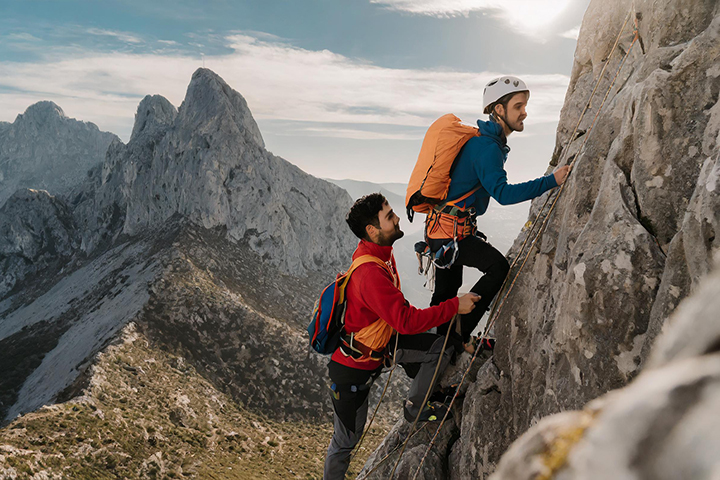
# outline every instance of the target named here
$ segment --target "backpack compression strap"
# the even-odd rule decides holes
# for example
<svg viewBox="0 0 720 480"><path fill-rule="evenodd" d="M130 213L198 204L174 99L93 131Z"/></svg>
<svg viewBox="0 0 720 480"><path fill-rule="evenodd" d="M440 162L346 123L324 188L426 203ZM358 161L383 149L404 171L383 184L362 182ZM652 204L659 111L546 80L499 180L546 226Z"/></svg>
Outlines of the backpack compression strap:
<svg viewBox="0 0 720 480"><path fill-rule="evenodd" d="M443 209L447 206L456 206L456 204L468 198L479 190L482 184L478 184L478 185L465 194L459 198L455 200L445 202L437 205L434 209L439 211Z"/></svg>

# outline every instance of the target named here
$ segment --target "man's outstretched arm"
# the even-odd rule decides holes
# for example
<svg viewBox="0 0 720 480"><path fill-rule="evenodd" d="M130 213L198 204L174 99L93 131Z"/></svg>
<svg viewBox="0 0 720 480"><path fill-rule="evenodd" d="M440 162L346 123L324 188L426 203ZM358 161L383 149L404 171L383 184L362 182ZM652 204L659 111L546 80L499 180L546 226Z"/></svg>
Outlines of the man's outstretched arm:
<svg viewBox="0 0 720 480"><path fill-rule="evenodd" d="M481 162L475 162L476 173L483 186L500 205L511 205L532 199L561 184L565 180L567 167L561 167L557 172L526 182L515 184L508 183L507 174L503 165L503 156L499 149L486 149Z"/></svg>
<svg viewBox="0 0 720 480"><path fill-rule="evenodd" d="M359 281L361 298L368 307L393 328L401 334L414 334L421 333L447 322L457 313L469 313L480 298L474 294L468 294L461 297L456 297L429 308L419 309L409 304L400 290L395 287L389 276L382 268L375 265L368 264L367 266L360 267L354 274L352 281Z"/></svg>

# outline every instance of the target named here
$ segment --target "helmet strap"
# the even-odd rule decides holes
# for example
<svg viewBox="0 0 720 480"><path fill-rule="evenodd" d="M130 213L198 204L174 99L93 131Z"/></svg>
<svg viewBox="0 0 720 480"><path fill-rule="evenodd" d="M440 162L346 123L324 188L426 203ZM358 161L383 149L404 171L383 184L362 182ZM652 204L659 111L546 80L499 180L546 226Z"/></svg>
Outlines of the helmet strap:
<svg viewBox="0 0 720 480"><path fill-rule="evenodd" d="M500 123L497 119L502 119L505 126L512 132L517 131L508 123L506 115L501 115L497 114L494 108L490 115L490 118L496 123Z"/></svg>
<svg viewBox="0 0 720 480"><path fill-rule="evenodd" d="M512 132L516 131L508 122L506 115L501 116L501 117L506 127Z"/></svg>

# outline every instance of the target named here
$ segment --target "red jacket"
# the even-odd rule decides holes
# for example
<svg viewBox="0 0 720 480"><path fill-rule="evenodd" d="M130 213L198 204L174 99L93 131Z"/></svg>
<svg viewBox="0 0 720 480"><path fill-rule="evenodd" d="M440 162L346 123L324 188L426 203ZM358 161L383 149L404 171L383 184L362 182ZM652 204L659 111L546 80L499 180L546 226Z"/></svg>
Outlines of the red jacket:
<svg viewBox="0 0 720 480"><path fill-rule="evenodd" d="M394 280L385 269L375 263L367 263L358 267L353 273L346 288L347 306L345 321L345 329L349 332L356 332L381 318L400 334L418 334L450 321L458 311L459 299L456 297L426 309L418 309L409 304L400 290L394 285ZM391 246L381 246L362 239L353 255L353 260L362 255L373 255L386 262L397 276L397 270ZM383 361L372 361L356 362L352 357L346 356L338 348L332 356L331 360L350 367L365 370L374 370L381 365Z"/></svg>

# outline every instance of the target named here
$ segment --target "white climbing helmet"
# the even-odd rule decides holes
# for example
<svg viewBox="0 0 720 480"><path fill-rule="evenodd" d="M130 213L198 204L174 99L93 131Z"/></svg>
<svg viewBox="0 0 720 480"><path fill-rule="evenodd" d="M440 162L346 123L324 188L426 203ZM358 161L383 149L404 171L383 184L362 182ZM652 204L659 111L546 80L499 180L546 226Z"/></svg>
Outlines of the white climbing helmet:
<svg viewBox="0 0 720 480"><path fill-rule="evenodd" d="M504 76L491 80L485 87L483 93L483 114L490 114L488 107L506 95L512 93L522 92L527 91L529 96L529 90L524 81L514 76Z"/></svg>

